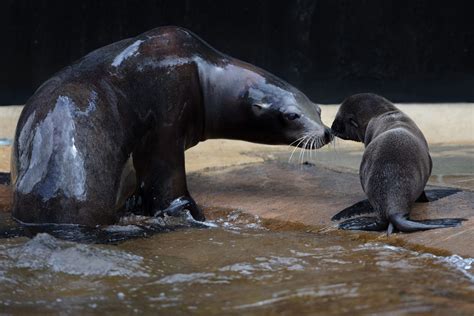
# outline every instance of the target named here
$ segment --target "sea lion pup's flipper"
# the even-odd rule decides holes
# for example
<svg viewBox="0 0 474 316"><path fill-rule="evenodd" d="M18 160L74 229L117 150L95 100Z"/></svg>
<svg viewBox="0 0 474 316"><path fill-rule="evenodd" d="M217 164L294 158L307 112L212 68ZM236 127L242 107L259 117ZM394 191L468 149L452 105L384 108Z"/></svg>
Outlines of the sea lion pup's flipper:
<svg viewBox="0 0 474 316"><path fill-rule="evenodd" d="M389 235L395 230L402 232L411 232L442 228L455 227L460 225L462 221L467 220L462 218L449 218L425 220L410 220L401 214L396 214L391 216L389 224L376 217L359 217L347 220L339 224L339 229L350 230L381 231L387 229L387 235Z"/></svg>
<svg viewBox="0 0 474 316"><path fill-rule="evenodd" d="M435 189L423 191L419 198L414 202L419 203L433 202L438 200L444 198L462 191L463 190L452 188L448 189Z"/></svg>
<svg viewBox="0 0 474 316"><path fill-rule="evenodd" d="M405 215L398 213L390 216L390 221L397 230L401 232L413 232L433 229L442 228L455 227L460 225L462 221L464 221L467 219L457 218L431 219L432 220L420 220L416 221L408 219Z"/></svg>
<svg viewBox="0 0 474 316"><path fill-rule="evenodd" d="M375 211L372 206L367 199L365 199L350 206L346 208L334 215L331 219L333 221L337 221L345 218L349 218L363 214L367 214L372 213ZM422 203L433 202L446 197L462 191L458 189L433 189L424 191L420 196L415 202L418 203Z"/></svg>
<svg viewBox="0 0 474 316"><path fill-rule="evenodd" d="M388 222L384 221L379 218L375 217L370 217L359 217L347 220L339 224L339 228L346 230L355 230L376 231L381 231L387 229L388 225Z"/></svg>
<svg viewBox="0 0 474 316"><path fill-rule="evenodd" d="M425 203L430 202L430 201L427 196L425 191L422 192L422 193L415 202L418 203Z"/></svg>
<svg viewBox="0 0 474 316"><path fill-rule="evenodd" d="M444 198L462 191L462 190L454 188L448 188L446 189L438 189L426 190L426 196L429 202L437 201L438 200Z"/></svg>
<svg viewBox="0 0 474 316"><path fill-rule="evenodd" d="M346 208L334 215L331 219L332 221L336 221L340 220L344 218L350 218L358 215L371 213L375 212L372 206L368 200L367 199L356 203L351 206Z"/></svg>

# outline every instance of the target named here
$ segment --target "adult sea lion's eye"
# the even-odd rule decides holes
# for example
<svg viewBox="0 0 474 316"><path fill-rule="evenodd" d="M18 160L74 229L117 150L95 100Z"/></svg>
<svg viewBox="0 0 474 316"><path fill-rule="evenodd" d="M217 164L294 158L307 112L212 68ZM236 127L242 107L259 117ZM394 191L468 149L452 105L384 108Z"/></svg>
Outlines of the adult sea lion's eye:
<svg viewBox="0 0 474 316"><path fill-rule="evenodd" d="M286 119L291 121L299 118L300 116L299 114L295 113L285 113L284 116Z"/></svg>

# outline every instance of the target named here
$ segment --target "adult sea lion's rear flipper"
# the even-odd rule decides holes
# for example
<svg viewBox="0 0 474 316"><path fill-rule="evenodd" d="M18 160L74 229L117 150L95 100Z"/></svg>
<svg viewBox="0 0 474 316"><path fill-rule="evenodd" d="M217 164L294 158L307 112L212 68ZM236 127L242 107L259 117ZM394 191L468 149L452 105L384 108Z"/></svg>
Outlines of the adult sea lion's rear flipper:
<svg viewBox="0 0 474 316"><path fill-rule="evenodd" d="M356 203L351 206L344 209L332 217L331 220L334 221L340 220L344 218L350 218L358 215L371 213L375 211L374 210L372 206L367 199Z"/></svg>
<svg viewBox="0 0 474 316"><path fill-rule="evenodd" d="M413 221L415 220L410 220L401 214L395 214L390 217L390 221L395 227L398 231L403 232L412 232L428 230L434 229L441 228L455 227L461 225L459 224L466 219L458 218L432 219L430 220L421 220Z"/></svg>
<svg viewBox="0 0 474 316"><path fill-rule="evenodd" d="M350 230L355 230L376 231L381 231L387 229L388 223L386 222L382 222L379 218L375 217L359 217L347 220L339 224L339 229Z"/></svg>

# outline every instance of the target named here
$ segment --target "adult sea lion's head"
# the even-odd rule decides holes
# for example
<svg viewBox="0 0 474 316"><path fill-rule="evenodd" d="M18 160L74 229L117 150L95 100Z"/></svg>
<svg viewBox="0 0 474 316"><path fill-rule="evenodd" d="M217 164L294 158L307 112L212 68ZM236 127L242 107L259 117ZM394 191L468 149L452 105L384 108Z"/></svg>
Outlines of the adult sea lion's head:
<svg viewBox="0 0 474 316"><path fill-rule="evenodd" d="M255 66L234 59L220 66L207 68L204 76L209 79L204 90L208 92L206 111L208 118L206 125L208 133L207 138L223 138L238 139L253 142L280 145L285 144L310 149L320 148L331 141L333 137L329 128L321 122L321 109L319 105L310 101L305 94L281 79Z"/></svg>

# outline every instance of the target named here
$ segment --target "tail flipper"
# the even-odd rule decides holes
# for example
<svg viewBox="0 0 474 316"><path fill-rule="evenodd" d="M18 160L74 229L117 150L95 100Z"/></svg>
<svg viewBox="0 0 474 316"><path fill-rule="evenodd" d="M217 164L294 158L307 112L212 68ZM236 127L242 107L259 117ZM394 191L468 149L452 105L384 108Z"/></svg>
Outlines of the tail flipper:
<svg viewBox="0 0 474 316"><path fill-rule="evenodd" d="M407 219L404 215L400 214L395 214L390 217L390 221L398 231L405 232L412 232L442 228L455 227L460 225L462 221L464 221L467 219L457 218L436 219L428 220L422 220L416 221Z"/></svg>

